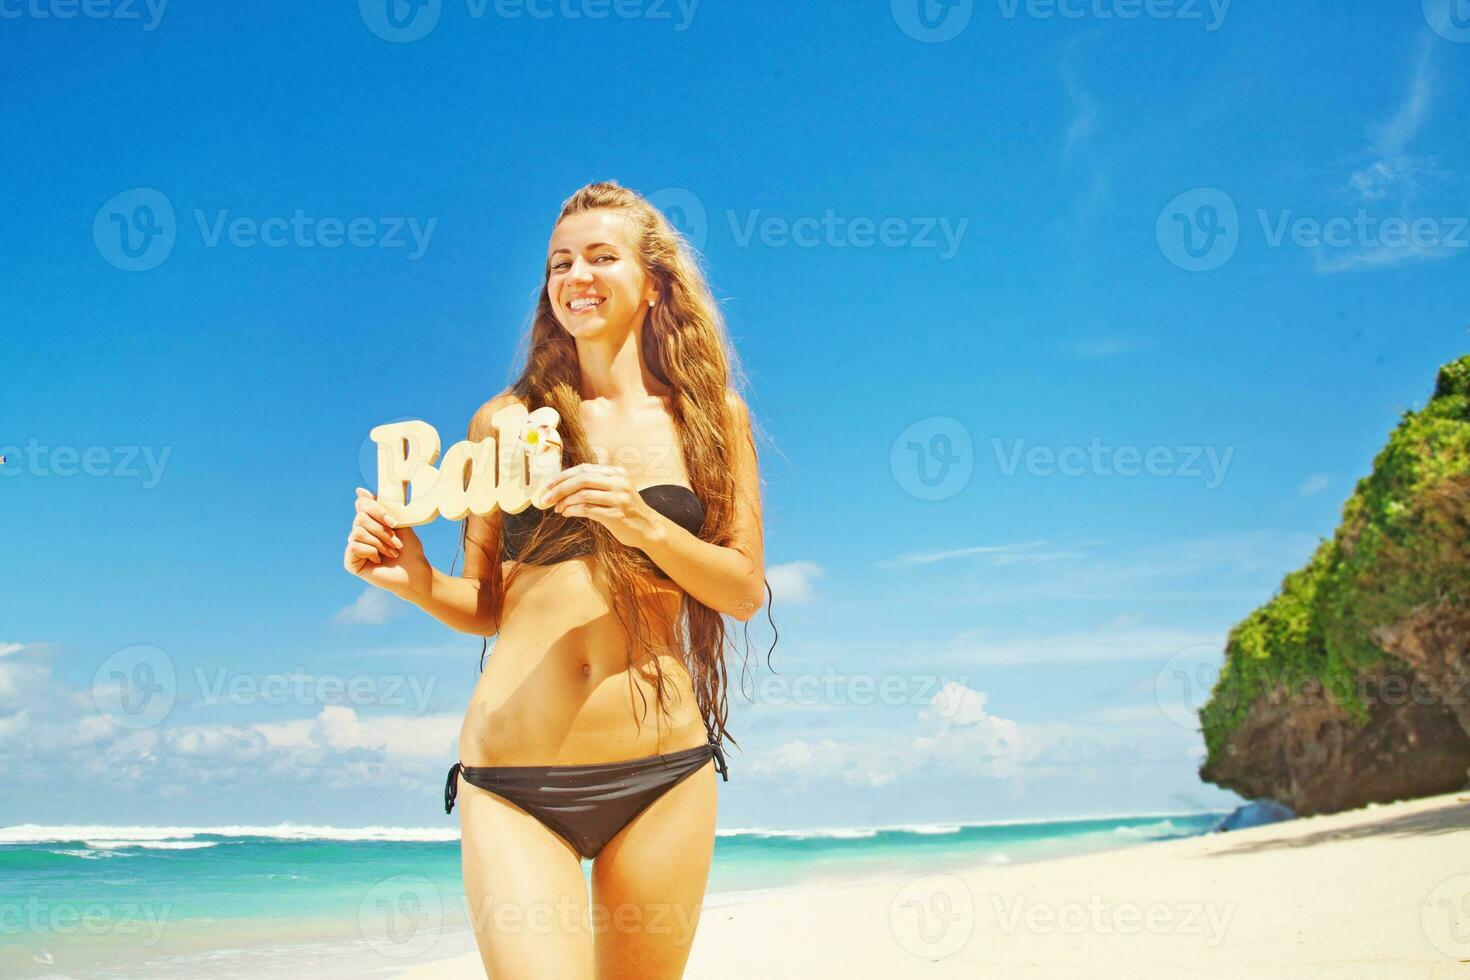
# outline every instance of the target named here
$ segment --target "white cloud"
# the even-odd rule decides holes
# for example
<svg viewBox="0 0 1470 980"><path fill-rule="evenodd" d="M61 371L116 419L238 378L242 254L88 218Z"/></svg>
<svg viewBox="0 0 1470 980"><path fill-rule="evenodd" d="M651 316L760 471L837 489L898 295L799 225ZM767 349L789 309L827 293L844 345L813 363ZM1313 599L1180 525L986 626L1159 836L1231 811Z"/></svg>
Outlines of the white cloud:
<svg viewBox="0 0 1470 980"><path fill-rule="evenodd" d="M1062 63L1059 67L1059 72L1070 103L1071 113L1064 144L1065 155L1070 155L1079 147L1088 143L1099 127L1100 109L1097 99L1082 88L1073 67L1079 42L1075 38L1066 46Z"/></svg>
<svg viewBox="0 0 1470 980"><path fill-rule="evenodd" d="M196 761L202 765L251 765L262 761L269 751L268 742L262 734L251 729L228 725L194 726L164 729L159 732L159 749L163 752L177 757Z"/></svg>
<svg viewBox="0 0 1470 980"><path fill-rule="evenodd" d="M815 579L825 574L824 570L819 564L808 561L797 561L768 567L766 575L770 588L773 601L785 603L805 603L814 601L816 596L813 584Z"/></svg>
<svg viewBox="0 0 1470 980"><path fill-rule="evenodd" d="M1313 474L1304 481L1298 489L1298 494L1302 496L1310 496L1318 494L1325 490L1329 484L1327 477L1323 474Z"/></svg>
<svg viewBox="0 0 1470 980"><path fill-rule="evenodd" d="M251 726L266 738L269 748L274 751L296 752L308 749L313 745L312 735L317 726L317 719L311 718L272 723L258 723Z"/></svg>
<svg viewBox="0 0 1470 980"><path fill-rule="evenodd" d="M951 551L900 559L900 563L916 563L984 553L989 560L965 576L927 581L924 590L901 590L892 595L892 603L955 606L988 605L1057 601L1069 603L1102 600L1133 605L1166 600L1220 598L1252 603L1266 600L1284 571L1299 566L1311 556L1320 539L1308 534L1248 531L1192 538L1152 540L1139 545L1089 541L1040 547L1042 542ZM1001 573L986 574L991 566L1009 566Z"/></svg>
<svg viewBox="0 0 1470 980"><path fill-rule="evenodd" d="M1390 190L1399 189L1407 175L1404 168L1408 162L1400 159L1394 161L1382 160L1376 161L1349 177L1349 183L1358 196L1366 201L1377 201L1387 196Z"/></svg>
<svg viewBox="0 0 1470 980"><path fill-rule="evenodd" d="M0 716L0 750L11 751L11 746L19 744L22 735L28 729L31 719L30 710L23 710L8 716Z"/></svg>
<svg viewBox="0 0 1470 980"><path fill-rule="evenodd" d="M1410 152L1410 147L1430 117L1434 93L1431 65L1434 46L1427 35L1420 41L1403 101L1385 121L1370 128L1370 144L1366 151L1367 161L1347 178L1347 190L1357 205L1370 205L1376 218L1403 218L1410 227L1416 218L1429 218L1415 202L1422 183L1442 175L1432 159ZM1391 246L1372 238L1350 248L1319 248L1314 251L1314 271L1324 275L1397 266L1420 261L1451 258L1461 250L1407 239ZM1441 229L1436 234L1448 234L1448 229ZM1442 225L1443 214L1437 220Z"/></svg>
<svg viewBox="0 0 1470 980"><path fill-rule="evenodd" d="M1049 769L1058 768L1067 769L1105 765L1120 761L1117 744L1108 744L1096 738L1072 735L1063 735L1053 739L1036 744L1026 761L1034 769Z"/></svg>
<svg viewBox="0 0 1470 980"><path fill-rule="evenodd" d="M786 743L752 760L746 769L752 778L766 777L780 784L783 792L807 788L810 784L840 781L852 787L877 788L892 782L898 775L897 765L883 766L881 761L852 743L842 744L828 738L816 743L797 739Z"/></svg>
<svg viewBox="0 0 1470 980"><path fill-rule="evenodd" d="M353 603L338 611L334 617L334 622L354 624L377 625L384 623L396 612L400 603L394 596L370 585Z"/></svg>
<svg viewBox="0 0 1470 980"><path fill-rule="evenodd" d="M1071 113L1065 135L1062 156L1064 164L1077 160L1087 183L1077 202L1075 216L1075 233L1078 238L1086 236L1092 228L1110 191L1111 183L1108 169L1093 150L1093 138L1100 127L1101 112L1098 100L1085 90L1074 67L1077 60L1078 43L1075 38L1065 49L1058 70L1069 100Z"/></svg>
<svg viewBox="0 0 1470 980"><path fill-rule="evenodd" d="M1422 42L1412 69L1412 74L1404 100L1389 119L1373 127L1372 153L1376 158L1350 176L1349 183L1360 198L1366 201L1378 201L1393 193L1412 190L1416 176L1426 165L1407 153L1408 146L1414 140L1428 117L1432 98L1430 71L1431 44Z"/></svg>
<svg viewBox="0 0 1470 980"><path fill-rule="evenodd" d="M50 676L49 666L23 662L13 659L0 662L0 712L19 710L33 703L40 689L46 685Z"/></svg>
<svg viewBox="0 0 1470 980"><path fill-rule="evenodd" d="M964 558L983 557L991 564L1002 565L1049 562L1063 559L1085 557L1082 552L1074 550L1037 551L1047 542L1029 541L999 545L983 545L904 555L892 560L878 563L880 567L896 567L927 564L942 561Z"/></svg>
<svg viewBox="0 0 1470 980"><path fill-rule="evenodd" d="M185 725L169 719L151 728L125 730L99 710L88 687L70 687L54 677L48 662L28 662L12 653L0 661L0 778L32 778L58 771L106 778L110 793L189 801L199 786L231 779L231 792L250 793L255 781L275 785L295 783L357 789L365 786L415 793L436 782L456 755L461 714L360 714L348 706L324 705L314 717L284 721ZM26 653L45 651L43 644ZM5 710L12 702L19 710Z"/></svg>
<svg viewBox="0 0 1470 980"><path fill-rule="evenodd" d="M943 770L961 778L1003 778L1011 774L1024 753L1024 741L1017 723L991 714L985 708L988 695L952 681L937 692L916 719L927 734L915 735L904 748L901 733L886 730L876 742L871 738L824 739L820 741L790 740L756 758L746 767L753 778L764 777L780 783L785 791L815 783L840 782L857 788L880 788L920 771Z"/></svg>
<svg viewBox="0 0 1470 980"><path fill-rule="evenodd" d="M1028 773L1044 770L1150 765L1176 767L1181 756L1187 757L1203 742L1198 732L1178 726L1156 703L1105 707L1076 715L1064 720L1026 725L1028 744L1022 771Z"/></svg>
<svg viewBox="0 0 1470 980"><path fill-rule="evenodd" d="M1157 685L1153 670L1128 693L1132 700L1069 713L1065 718L1025 723L994 713L990 693L950 680L911 716L912 722L874 724L871 716L854 713L822 722L821 736L789 739L751 759L742 769L780 794L831 794L839 790L881 790L885 795L942 790L941 795L970 797L975 791L1022 793L1034 779L1059 779L1072 782L1109 779L1121 769L1156 766L1161 773L1178 772L1181 766L1196 766L1203 748L1200 734L1153 698Z"/></svg>
<svg viewBox="0 0 1470 980"><path fill-rule="evenodd" d="M1101 623L1101 629L1118 629L1136 625L1144 621L1147 617L1143 611L1134 610L1120 612Z"/></svg>
<svg viewBox="0 0 1470 980"><path fill-rule="evenodd" d="M1084 722L1095 722L1110 726L1131 725L1155 725L1162 719L1167 720L1168 717L1157 702L1127 705L1111 705L1077 715L1076 720Z"/></svg>
<svg viewBox="0 0 1470 980"><path fill-rule="evenodd" d="M361 717L351 708L343 706L325 706L308 732L309 744L321 745L339 752L365 750L378 754L386 761L434 760L451 759L457 752L458 736L463 720L459 715L445 714L418 716L390 715Z"/></svg>
<svg viewBox="0 0 1470 980"><path fill-rule="evenodd" d="M788 778L802 784L815 780L836 777L847 764L847 754L837 742L830 740L813 743L798 739L786 743L751 761L748 770L752 775L769 775L784 779Z"/></svg>
<svg viewBox="0 0 1470 980"><path fill-rule="evenodd" d="M919 713L919 719L933 726L932 734L914 738L912 743L916 765L937 764L971 774L998 778L1013 775L1024 753L1025 741L1016 722L990 714L986 709L988 694L955 682L949 682L932 699L930 707Z"/></svg>
<svg viewBox="0 0 1470 980"><path fill-rule="evenodd" d="M1136 660L1162 663L1181 651L1192 648L1223 648L1225 637L1223 633L1197 629L1104 627L1100 629L1061 632L1035 637L993 642L979 641L971 630L958 634L948 649L940 652L937 659L943 663L973 666L1103 663Z"/></svg>
<svg viewBox="0 0 1470 980"><path fill-rule="evenodd" d="M1407 146L1417 135L1427 117L1432 95L1430 84L1430 56L1434 46L1427 34L1421 38L1420 47L1413 69L1413 75L1405 99L1393 116L1376 128L1376 149L1383 156L1392 158L1401 155Z"/></svg>
<svg viewBox="0 0 1470 980"><path fill-rule="evenodd" d="M1242 531L1234 533L1152 542L1136 551L1118 567L1107 569L1108 575L1146 573L1173 578L1181 575L1206 573L1213 575L1264 572L1275 574L1300 564L1310 556L1319 539L1314 535L1265 531Z"/></svg>
<svg viewBox="0 0 1470 980"><path fill-rule="evenodd" d="M361 723L353 709L344 706L330 705L322 709L312 730L312 740L336 751L343 752L359 749L381 751L386 745L380 733Z"/></svg>
<svg viewBox="0 0 1470 980"><path fill-rule="evenodd" d="M1116 337L1069 341L1062 344L1061 353L1068 358L1083 360L1096 360L1118 356L1138 348L1138 342L1130 338Z"/></svg>
<svg viewBox="0 0 1470 980"><path fill-rule="evenodd" d="M1447 259L1455 256L1456 250L1444 247L1431 248L1407 242L1401 245L1389 246L1379 244L1365 247L1339 255L1332 255L1319 248L1314 253L1314 271L1325 275L1364 269L1398 266L1410 262L1434 259Z"/></svg>

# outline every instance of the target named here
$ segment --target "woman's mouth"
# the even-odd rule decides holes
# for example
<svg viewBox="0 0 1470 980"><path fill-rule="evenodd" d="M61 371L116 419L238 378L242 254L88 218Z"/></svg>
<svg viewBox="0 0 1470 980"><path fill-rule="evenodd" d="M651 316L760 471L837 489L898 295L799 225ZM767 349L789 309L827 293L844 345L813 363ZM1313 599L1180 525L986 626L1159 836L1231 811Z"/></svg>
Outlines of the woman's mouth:
<svg viewBox="0 0 1470 980"><path fill-rule="evenodd" d="M606 301L604 297L578 297L568 302L567 309L574 315L584 314L596 309Z"/></svg>

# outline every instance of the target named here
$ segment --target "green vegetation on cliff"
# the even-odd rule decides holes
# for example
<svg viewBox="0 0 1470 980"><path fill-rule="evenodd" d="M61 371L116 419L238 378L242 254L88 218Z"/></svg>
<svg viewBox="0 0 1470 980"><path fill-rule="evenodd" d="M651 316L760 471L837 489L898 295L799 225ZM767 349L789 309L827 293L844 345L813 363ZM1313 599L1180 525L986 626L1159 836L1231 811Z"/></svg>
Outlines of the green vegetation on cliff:
<svg viewBox="0 0 1470 980"><path fill-rule="evenodd" d="M1369 716L1356 680L1364 668L1394 660L1371 639L1374 627L1394 624L1419 605L1470 604L1470 358L1469 354L1441 368L1434 395L1420 412L1407 411L1373 464L1372 474L1360 480L1344 506L1341 524L1331 539L1323 540L1307 565L1286 575L1277 594L1231 630L1221 674L1200 716L1210 764L1258 698L1280 687L1297 692L1305 682L1318 684L1361 725Z"/></svg>

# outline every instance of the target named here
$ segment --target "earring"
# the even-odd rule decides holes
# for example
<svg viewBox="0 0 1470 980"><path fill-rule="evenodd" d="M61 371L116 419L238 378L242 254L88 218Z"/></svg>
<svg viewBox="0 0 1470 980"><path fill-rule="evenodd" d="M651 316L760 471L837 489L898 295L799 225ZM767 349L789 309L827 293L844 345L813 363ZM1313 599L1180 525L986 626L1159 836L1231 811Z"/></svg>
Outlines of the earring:
<svg viewBox="0 0 1470 980"><path fill-rule="evenodd" d="M650 308L653 308L656 302L652 299L648 299L648 304Z"/></svg>

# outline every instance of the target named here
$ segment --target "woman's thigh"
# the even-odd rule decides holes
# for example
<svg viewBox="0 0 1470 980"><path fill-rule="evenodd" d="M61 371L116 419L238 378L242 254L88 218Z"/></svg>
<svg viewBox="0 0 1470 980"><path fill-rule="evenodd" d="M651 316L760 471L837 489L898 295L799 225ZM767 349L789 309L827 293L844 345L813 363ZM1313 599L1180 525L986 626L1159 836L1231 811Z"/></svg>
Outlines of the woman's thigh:
<svg viewBox="0 0 1470 980"><path fill-rule="evenodd" d="M461 779L457 799L461 825L462 867L469 914L486 973L491 980L594 980L594 952L586 881L579 857L567 842L517 806Z"/></svg>
<svg viewBox="0 0 1470 980"><path fill-rule="evenodd" d="M597 980L676 980L681 977L689 955L706 889L715 836L717 797L715 769L712 761L667 791L627 826L597 855L592 872L592 925L596 935Z"/></svg>

